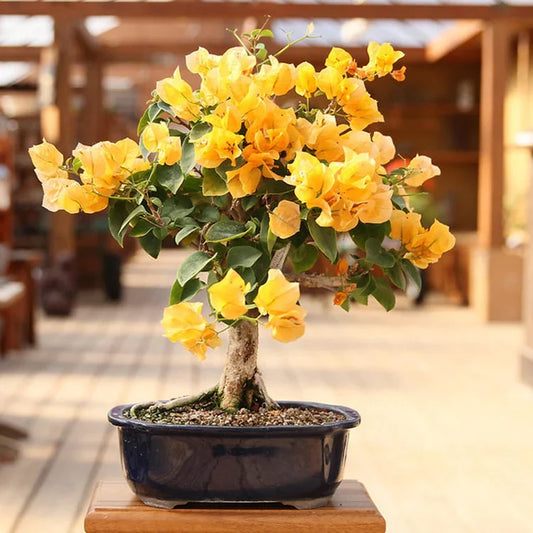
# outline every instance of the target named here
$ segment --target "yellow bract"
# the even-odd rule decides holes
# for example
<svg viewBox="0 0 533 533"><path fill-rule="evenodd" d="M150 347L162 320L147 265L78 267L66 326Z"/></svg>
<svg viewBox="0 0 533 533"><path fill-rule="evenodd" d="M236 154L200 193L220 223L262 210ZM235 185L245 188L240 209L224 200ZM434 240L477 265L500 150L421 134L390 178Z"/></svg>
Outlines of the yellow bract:
<svg viewBox="0 0 533 533"><path fill-rule="evenodd" d="M436 220L428 230L422 227L421 222L421 216L416 213L406 213L402 211L396 210L391 214L391 237L400 240L408 252L405 256L408 259L418 268L425 269L429 264L434 263L441 257L443 253L450 250L455 244L455 237L449 232L449 227Z"/></svg>
<svg viewBox="0 0 533 533"><path fill-rule="evenodd" d="M64 170L60 169L64 161L64 157L54 145L44 140L41 144L33 146L29 149L29 154L36 171L38 178L43 182L48 179L57 178L67 178L69 174Z"/></svg>
<svg viewBox="0 0 533 533"><path fill-rule="evenodd" d="M433 177L440 175L441 171L436 165L433 165L430 157L417 155L410 161L408 169L413 172L405 179L406 184L415 187L421 186L424 182Z"/></svg>
<svg viewBox="0 0 533 533"><path fill-rule="evenodd" d="M288 238L297 233L300 229L301 222L300 215L300 207L294 202L282 200L269 216L270 228L273 234L282 239Z"/></svg>
<svg viewBox="0 0 533 533"><path fill-rule="evenodd" d="M212 324L208 324L206 319L202 315L203 303L182 302L165 308L161 323L164 329L166 337L173 342L180 342L187 350L192 352L199 360L204 360L207 347L214 348L220 346L221 342Z"/></svg>
<svg viewBox="0 0 533 533"><path fill-rule="evenodd" d="M279 269L269 269L267 282L259 288L257 296L254 301L258 308L261 314L268 314L269 318L266 325L271 329L271 333L274 339L283 342L290 342L302 336L305 330L304 318L306 314L305 310L301 306L297 304L300 294L298 283L288 281Z"/></svg>
<svg viewBox="0 0 533 533"><path fill-rule="evenodd" d="M220 281L210 286L208 290L212 307L225 318L231 320L235 320L246 314L247 310L245 299L245 294L250 291L250 285L245 283L241 276L234 270L231 267L224 278Z"/></svg>
<svg viewBox="0 0 533 533"><path fill-rule="evenodd" d="M254 301L258 308L261 314L280 315L285 313L294 308L300 296L300 292L298 283L288 281L279 269L270 269L268 275L267 282L260 287L257 295Z"/></svg>
<svg viewBox="0 0 533 533"><path fill-rule="evenodd" d="M304 62L296 66L296 74L295 89L298 94L307 98L311 97L317 89L316 72L312 64Z"/></svg>
<svg viewBox="0 0 533 533"><path fill-rule="evenodd" d="M373 41L368 44L367 50L369 57L369 63L363 68L369 77L376 75L382 77L392 72L394 63L405 55L402 51L396 51L389 43L379 44Z"/></svg>
<svg viewBox="0 0 533 533"><path fill-rule="evenodd" d="M149 123L142 132L141 138L145 148L150 152L158 154L158 164L172 165L176 163L180 160L182 154L181 141L178 136L171 136L169 129L166 123Z"/></svg>

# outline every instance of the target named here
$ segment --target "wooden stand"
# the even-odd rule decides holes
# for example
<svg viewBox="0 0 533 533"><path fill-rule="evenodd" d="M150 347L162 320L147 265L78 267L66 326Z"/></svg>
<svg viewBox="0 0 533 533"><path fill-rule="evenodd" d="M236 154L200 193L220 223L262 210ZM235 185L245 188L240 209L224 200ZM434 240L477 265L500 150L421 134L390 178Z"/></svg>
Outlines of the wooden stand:
<svg viewBox="0 0 533 533"><path fill-rule="evenodd" d="M125 481L100 482L97 486L85 520L85 533L172 533L176 532L199 533L233 533L237 531L252 531L256 533L275 533L279 532L310 533L385 533L385 521L372 501L363 485L356 480L346 480L341 485L327 506L310 510L297 510L280 506L226 505L195 505L171 510L161 509L146 506L132 494Z"/></svg>

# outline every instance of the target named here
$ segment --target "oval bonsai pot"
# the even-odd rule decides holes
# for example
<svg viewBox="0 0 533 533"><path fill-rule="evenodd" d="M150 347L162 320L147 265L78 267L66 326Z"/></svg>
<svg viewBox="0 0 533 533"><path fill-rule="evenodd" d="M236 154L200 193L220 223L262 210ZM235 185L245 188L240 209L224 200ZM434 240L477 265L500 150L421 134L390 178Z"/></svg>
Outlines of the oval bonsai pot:
<svg viewBox="0 0 533 533"><path fill-rule="evenodd" d="M279 402L281 406L332 410L343 415L346 419L337 422L313 426L277 426L237 427L154 424L128 418L124 414L132 405L118 405L108 413L109 422L118 427L123 470L131 489L145 504L158 507L170 508L192 502L232 503L277 502L300 508L313 508L325 504L341 482L345 460L349 429L360 424L360 415L348 407L307 402Z"/></svg>

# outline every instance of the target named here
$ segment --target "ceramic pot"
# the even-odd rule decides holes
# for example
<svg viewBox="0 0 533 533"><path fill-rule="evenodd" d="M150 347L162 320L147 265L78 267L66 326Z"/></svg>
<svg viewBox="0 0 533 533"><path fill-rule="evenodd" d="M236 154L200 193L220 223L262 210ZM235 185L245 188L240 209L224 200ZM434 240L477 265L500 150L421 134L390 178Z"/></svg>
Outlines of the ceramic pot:
<svg viewBox="0 0 533 533"><path fill-rule="evenodd" d="M280 402L281 406L326 409L343 414L346 418L338 422L315 426L224 427L216 426L192 426L153 424L128 418L123 415L132 405L119 405L108 413L109 422L118 427L123 468L128 482L135 494L147 505L170 508L192 502L278 502L300 508L319 507L327 502L341 482L345 460L349 429L360 424L360 416L356 411L342 406L302 402Z"/></svg>

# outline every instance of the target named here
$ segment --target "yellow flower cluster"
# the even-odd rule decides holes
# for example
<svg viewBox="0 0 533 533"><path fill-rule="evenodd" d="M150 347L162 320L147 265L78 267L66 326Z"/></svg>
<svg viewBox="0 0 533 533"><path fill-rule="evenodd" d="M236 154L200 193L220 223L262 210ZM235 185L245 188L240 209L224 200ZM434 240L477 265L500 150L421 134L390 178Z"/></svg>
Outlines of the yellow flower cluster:
<svg viewBox="0 0 533 533"><path fill-rule="evenodd" d="M202 315L203 303L182 302L165 308L161 323L164 329L166 337L173 342L180 342L187 350L192 352L199 360L204 360L207 348L215 348L221 345L221 341L216 332L213 324L208 324L206 319Z"/></svg>
<svg viewBox="0 0 533 533"><path fill-rule="evenodd" d="M307 312L298 304L300 293L298 283L288 282L280 270L270 269L266 283L260 286L254 302L261 315L268 315L267 327L269 327L273 338L282 342L291 342L302 336L305 330L304 318ZM202 313L203 304L199 303L182 302L165 308L162 323L167 338L174 342L179 342L200 359L204 359L207 347L215 348L221 345L213 324L208 324ZM211 307L226 320L239 320L247 313L250 306L246 306L245 297L251 288L234 269L229 269L222 280L210 286L208 290Z"/></svg>
<svg viewBox="0 0 533 533"><path fill-rule="evenodd" d="M201 75L201 83L198 91L194 91L177 69L172 77L157 83L156 95L171 107L176 116L184 120L200 120L211 125L214 129L194 141L195 145L196 162L203 167L215 168L228 159L235 168L227 173L227 186L233 197L238 198L255 193L262 178L284 179L277 167L279 161L289 162L306 147L315 151L317 158L329 161L344 162L344 146L356 151L370 148L379 154L379 147L373 148L368 134L363 134L362 129L371 123L384 120L377 108L377 103L367 92L364 81L354 76L350 69L354 59L347 52L334 47L326 60L324 69L317 72L310 63L304 62L297 66L280 62L273 56L258 68L256 57L251 55L242 47L229 48L222 56L214 55L202 48L187 56L186 63L190 72ZM336 101L340 111L346 115L350 125L337 125L335 113L326 114L318 113L312 125L308 120L297 117L293 108L282 108L273 101L272 97L284 95L292 90L308 98L321 93ZM380 76L392 70L392 63L404 54L393 51L391 46L373 44L372 53L365 72ZM209 108L209 113L204 116L202 111Z"/></svg>
<svg viewBox="0 0 533 533"><path fill-rule="evenodd" d="M29 153L39 179L42 183L43 191L43 206L50 211L64 210L70 213L76 213L81 210L87 213L93 213L104 210L108 204L108 197L116 192L123 181L127 179L132 173L148 168L150 164L141 158L139 145L133 140L127 138L114 143L104 141L91 146L79 144L73 152L73 156L79 161L81 183L71 178L64 166L64 157L55 146L45 141L29 149Z"/></svg>
<svg viewBox="0 0 533 533"><path fill-rule="evenodd" d="M407 213L399 210L394 210L390 218L391 224L391 237L400 241L405 247L408 252L404 257L419 268L423 269L427 268L429 264L434 263L441 257L443 253L452 249L455 244L455 237L449 232L449 227L436 220L429 229L425 229L421 224L421 215L414 212Z"/></svg>

